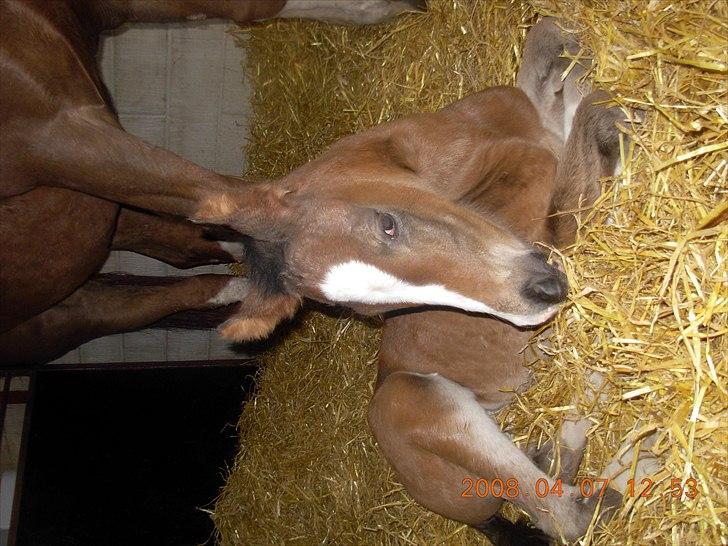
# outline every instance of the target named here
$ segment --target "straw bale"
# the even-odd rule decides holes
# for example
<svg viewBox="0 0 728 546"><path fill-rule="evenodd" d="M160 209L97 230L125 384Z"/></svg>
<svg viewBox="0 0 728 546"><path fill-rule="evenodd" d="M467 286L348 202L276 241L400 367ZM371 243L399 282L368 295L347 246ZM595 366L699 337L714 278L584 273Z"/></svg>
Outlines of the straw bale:
<svg viewBox="0 0 728 546"><path fill-rule="evenodd" d="M604 182L603 195L580 228L576 244L563 252L573 295L551 328L533 339L548 356L531 364L537 382L501 415L502 423L521 441L542 441L557 434L563 413L584 388L584 372L596 369L609 381L608 397L596 406L578 405L595 421L581 474L595 478L629 433L638 442L655 430L658 438L652 450L664 461L649 498L632 498L606 529L586 536L585 544L726 544L728 513L728 174L728 2L704 0L688 1L595 0L587 2L430 0L430 12L374 28L335 27L311 22L273 22L239 35L249 53L247 72L254 85L255 120L248 148L249 177L280 177L342 135L416 111L431 111L489 85L513 83L525 32L540 14L557 16L578 35L583 51L596 60L590 78L636 115L623 149L623 172ZM423 510L406 494L373 442L364 419L375 373L378 329L347 315L331 316L308 310L278 347L264 355L257 396L246 406L240 421L241 449L213 514L222 544L488 544L476 531ZM671 479L696 479L697 498L672 498Z"/></svg>

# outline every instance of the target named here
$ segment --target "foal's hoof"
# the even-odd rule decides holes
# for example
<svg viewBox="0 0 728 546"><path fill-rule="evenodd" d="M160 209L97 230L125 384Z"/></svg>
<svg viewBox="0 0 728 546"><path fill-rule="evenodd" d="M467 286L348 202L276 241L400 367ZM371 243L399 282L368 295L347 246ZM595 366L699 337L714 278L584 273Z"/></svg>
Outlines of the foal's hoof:
<svg viewBox="0 0 728 546"><path fill-rule="evenodd" d="M427 0L402 0L407 4L411 5L413 11L422 12L426 12L428 8Z"/></svg>
<svg viewBox="0 0 728 546"><path fill-rule="evenodd" d="M604 524L611 520L621 506L623 498L622 494L616 490L608 487L600 497L598 494L588 497L582 497L576 500L588 508L585 512L588 513L590 521L595 509L599 506L599 512L597 524Z"/></svg>
<svg viewBox="0 0 728 546"><path fill-rule="evenodd" d="M514 523L500 516L493 516L485 522L474 527L479 531L485 535L494 545L501 546L548 546L550 543L550 538L538 529L528 525L522 520Z"/></svg>
<svg viewBox="0 0 728 546"><path fill-rule="evenodd" d="M578 497L569 503L569 508L559 515L559 524L551 527L551 521L545 520L540 523L549 525L549 527L544 527L552 536L559 537L568 543L574 542L583 536L590 527L596 510L600 509L594 525L605 524L612 518L621 505L622 495L614 489L609 488L604 491L601 497L596 493L587 497Z"/></svg>

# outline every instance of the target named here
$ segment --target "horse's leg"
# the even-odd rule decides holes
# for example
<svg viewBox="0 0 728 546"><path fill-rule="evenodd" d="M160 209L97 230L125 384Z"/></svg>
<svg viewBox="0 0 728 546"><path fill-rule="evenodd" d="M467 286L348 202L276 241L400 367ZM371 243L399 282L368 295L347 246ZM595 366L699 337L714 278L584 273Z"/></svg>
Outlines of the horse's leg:
<svg viewBox="0 0 728 546"><path fill-rule="evenodd" d="M350 0L288 0L283 8L273 17L280 18L301 18L312 19L341 24L367 25L388 21L405 12L415 12L427 11L427 0L361 0L354 2Z"/></svg>
<svg viewBox="0 0 728 546"><path fill-rule="evenodd" d="M582 415L576 408L580 401L578 394L569 404L575 408L565 414L559 435L555 442L550 440L533 453L532 457L537 466L550 475L557 477L566 483L574 483L587 443L587 432L594 426L594 422L586 416ZM603 391L604 379L600 374L594 372L589 376L585 393L588 399L584 401L587 406L592 406L600 399L604 399Z"/></svg>
<svg viewBox="0 0 728 546"><path fill-rule="evenodd" d="M103 5L103 18L107 21L106 28L111 28L127 21L164 22L187 20L195 21L210 18L220 18L232 20L242 24L273 18L297 18L312 19L342 24L355 24L359 25L374 24L387 21L404 12L425 11L427 7L426 0L179 0L171 1L149 0L107 0Z"/></svg>
<svg viewBox="0 0 728 546"><path fill-rule="evenodd" d="M47 185L59 186L102 198L114 202L152 211L190 218L199 212L212 206L217 211L222 207L226 211L240 209L242 216L250 219L252 229L271 211L266 206L269 187L264 184L251 184L214 173L161 148L149 144L123 130L108 112L86 111L60 114L58 120L40 136L45 143L44 154L37 157L37 169Z"/></svg>
<svg viewBox="0 0 728 546"><path fill-rule="evenodd" d="M587 433L594 425L594 421L573 410L566 414L557 442L548 441L533 456L535 463L548 474L560 478L565 483L574 483L587 443ZM660 469L659 460L648 450L657 438L654 432L641 439L634 439L632 434L628 434L612 459L598 477L601 480L608 480L609 487L623 494L627 492L627 481L634 478L634 483L639 484L645 477L655 473ZM594 372L589 375L587 383L587 405L592 406L599 400L606 400L606 391L609 387L601 373ZM575 398L570 405L576 406L579 401ZM630 473L634 461L634 476ZM633 429L637 428L637 423Z"/></svg>
<svg viewBox="0 0 728 546"><path fill-rule="evenodd" d="M573 540L585 534L599 505L602 518L621 501L621 495L608 489L603 496L582 497L578 488L563 483L561 496L550 492L554 482L508 439L491 417L479 404L471 391L436 374L427 375L398 372L385 378L375 394L369 412L370 424L381 448L408 490L419 503L447 517L478 526L494 514L503 497L530 513L536 525L550 536ZM472 490L470 498L464 498L464 478L487 480L490 487L488 495L477 496L485 490ZM498 498L491 494L494 480L501 480L503 487ZM543 496L535 494L546 487L550 490Z"/></svg>
<svg viewBox="0 0 728 546"><path fill-rule="evenodd" d="M244 251L243 244L239 242L214 240L209 231L202 226L177 218L157 215L123 207L118 218L111 249L131 251L157 259L181 269L213 264L238 262L242 260Z"/></svg>
<svg viewBox="0 0 728 546"><path fill-rule="evenodd" d="M201 275L177 278L161 277L140 277L117 275L101 275L93 278L60 303L10 330L0 334L0 362L7 364L36 363L52 360L84 342L97 337L141 328L154 323L169 315L185 310L214 308L245 300L250 285L246 279L224 275Z"/></svg>
<svg viewBox="0 0 728 546"><path fill-rule="evenodd" d="M86 195L55 188L42 187L0 202L0 331L5 331L42 312L66 298L87 281L89 277L99 270L108 256L118 209L116 204Z"/></svg>

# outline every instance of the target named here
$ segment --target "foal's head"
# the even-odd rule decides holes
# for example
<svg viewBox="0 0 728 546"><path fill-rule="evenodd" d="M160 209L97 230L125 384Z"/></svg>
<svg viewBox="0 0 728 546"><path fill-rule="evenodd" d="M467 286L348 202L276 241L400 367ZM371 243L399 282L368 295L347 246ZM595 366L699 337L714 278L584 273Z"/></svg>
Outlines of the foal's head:
<svg viewBox="0 0 728 546"><path fill-rule="evenodd" d="M328 153L294 171L276 183L256 185L258 205L254 217L236 213L234 204L208 203L200 212L198 219L226 224L255 238L257 249L274 248L275 259L265 261L268 274L273 270L280 290L329 304L341 304L363 314L372 314L421 305L454 307L469 312L490 314L519 326L535 326L552 317L566 296L567 286L564 274L546 262L544 257L497 222L464 204L459 204L422 184L419 177L402 165L366 153L346 154L347 148L332 148L343 153Z"/></svg>
<svg viewBox="0 0 728 546"><path fill-rule="evenodd" d="M471 312L492 314L519 326L530 326L542 323L553 314L567 293L563 274L546 263L544 257L499 225L466 206L458 205L430 191L407 185L390 182L373 183L352 181L330 186L327 191L289 196L290 226L287 231L285 259L292 277L292 285L307 297L328 303L343 304L362 314L379 313L399 308L421 305L449 306Z"/></svg>

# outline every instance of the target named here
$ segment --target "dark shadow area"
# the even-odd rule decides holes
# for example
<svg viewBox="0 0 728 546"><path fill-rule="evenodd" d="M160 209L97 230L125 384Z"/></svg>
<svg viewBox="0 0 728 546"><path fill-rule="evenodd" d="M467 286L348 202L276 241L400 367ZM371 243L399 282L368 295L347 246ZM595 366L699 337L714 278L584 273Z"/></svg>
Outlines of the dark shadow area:
<svg viewBox="0 0 728 546"><path fill-rule="evenodd" d="M72 371L41 371L37 376L18 524L17 546L92 545L190 545L212 543L213 525L209 515L200 509L210 507L218 494L237 449L236 424L244 402L252 392L254 367L249 365L215 367Z"/></svg>

